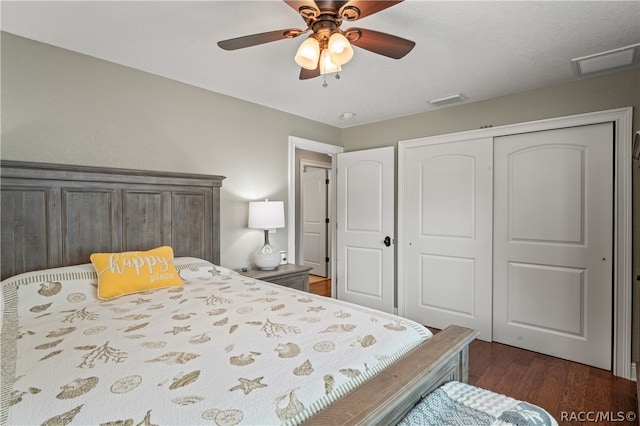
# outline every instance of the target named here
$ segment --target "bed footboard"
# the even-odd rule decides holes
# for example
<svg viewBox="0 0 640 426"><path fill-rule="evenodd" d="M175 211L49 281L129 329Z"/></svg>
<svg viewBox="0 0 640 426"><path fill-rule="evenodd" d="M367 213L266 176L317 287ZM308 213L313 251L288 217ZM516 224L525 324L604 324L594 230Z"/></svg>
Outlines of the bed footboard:
<svg viewBox="0 0 640 426"><path fill-rule="evenodd" d="M338 424L343 425L368 424L394 424L401 420L423 397L442 384L452 380L468 382L468 345L479 333L475 330L453 325L435 335L426 342L386 369L307 420L304 424Z"/></svg>

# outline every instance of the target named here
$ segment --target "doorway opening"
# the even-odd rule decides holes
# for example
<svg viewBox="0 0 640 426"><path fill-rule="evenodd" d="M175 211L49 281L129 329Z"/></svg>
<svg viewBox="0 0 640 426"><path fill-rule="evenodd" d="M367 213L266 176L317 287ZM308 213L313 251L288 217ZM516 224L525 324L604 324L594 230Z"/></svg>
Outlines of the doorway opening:
<svg viewBox="0 0 640 426"><path fill-rule="evenodd" d="M326 252L324 259L315 255L315 259L311 259L315 264L319 260L324 260L326 267L326 272L311 271L310 288L315 288L325 295L335 296L335 266L332 261L335 257L335 159L336 155L343 152L343 148L337 146L290 136L289 141L288 241L288 258L290 263L299 264L307 264L305 257L310 257L308 252L305 256L305 248L324 240L327 248L316 249L318 253ZM316 215L322 208L316 202L321 195L319 189L320 180L317 176L308 182L309 186L315 178L314 188L318 194L308 195L305 203L304 172L305 168L317 175L326 174L328 181L326 185L326 212L324 227L320 220L322 215ZM308 213L307 217L314 216L314 220L307 224L307 233L305 237L305 226L304 211L305 205L312 209L313 215ZM313 226L324 228L326 237L315 232ZM325 220L329 219L328 225Z"/></svg>
<svg viewBox="0 0 640 426"><path fill-rule="evenodd" d="M326 163L301 159L299 163L301 172L300 185L300 201L301 207L299 211L300 220L298 254L299 263L311 267L310 275L325 278L329 278L330 262L330 255L329 251L330 243L329 226L333 221L331 215L330 202L329 173L331 169L331 158L328 155ZM311 154L318 154L298 149L295 153L300 156Z"/></svg>

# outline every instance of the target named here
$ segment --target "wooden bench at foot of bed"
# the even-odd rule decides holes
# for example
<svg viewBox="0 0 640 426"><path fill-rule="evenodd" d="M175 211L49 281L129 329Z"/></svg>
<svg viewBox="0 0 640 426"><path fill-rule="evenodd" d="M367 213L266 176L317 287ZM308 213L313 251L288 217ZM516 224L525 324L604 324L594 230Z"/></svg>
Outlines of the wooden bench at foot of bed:
<svg viewBox="0 0 640 426"><path fill-rule="evenodd" d="M398 361L367 381L366 386L359 386L307 420L305 424L332 425L379 424L391 425L398 422L424 397L443 383L454 380L468 382L468 345L478 335L477 331L459 326L451 325L431 338Z"/></svg>

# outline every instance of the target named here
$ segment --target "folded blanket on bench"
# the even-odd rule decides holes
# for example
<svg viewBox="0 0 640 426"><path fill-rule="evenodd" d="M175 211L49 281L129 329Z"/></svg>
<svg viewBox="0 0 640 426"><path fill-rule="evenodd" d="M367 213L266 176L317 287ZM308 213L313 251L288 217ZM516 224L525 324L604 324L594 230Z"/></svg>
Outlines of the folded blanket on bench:
<svg viewBox="0 0 640 426"><path fill-rule="evenodd" d="M554 426L558 423L546 410L534 405L464 383L453 381L443 385L428 395L419 403L415 406L399 424L403 426L424 425L506 425L510 424L519 426L542 425Z"/></svg>

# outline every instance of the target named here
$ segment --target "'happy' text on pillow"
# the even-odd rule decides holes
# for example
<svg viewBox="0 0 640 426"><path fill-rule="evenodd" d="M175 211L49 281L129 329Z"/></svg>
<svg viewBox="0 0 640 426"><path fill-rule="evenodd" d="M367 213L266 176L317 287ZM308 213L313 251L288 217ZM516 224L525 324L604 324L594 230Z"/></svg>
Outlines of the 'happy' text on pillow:
<svg viewBox="0 0 640 426"><path fill-rule="evenodd" d="M123 274L127 268L132 268L136 270L137 275L140 275L140 269L146 266L149 270L150 275L153 274L155 265L160 265L160 271L165 272L168 270L169 260L162 256L145 256L131 257L125 256L131 253L113 253L109 259L109 267L112 273ZM118 263L121 255L125 255L122 263ZM171 277L162 277L158 276L155 279L160 279L169 278ZM152 281L154 281L154 275L151 276Z"/></svg>

